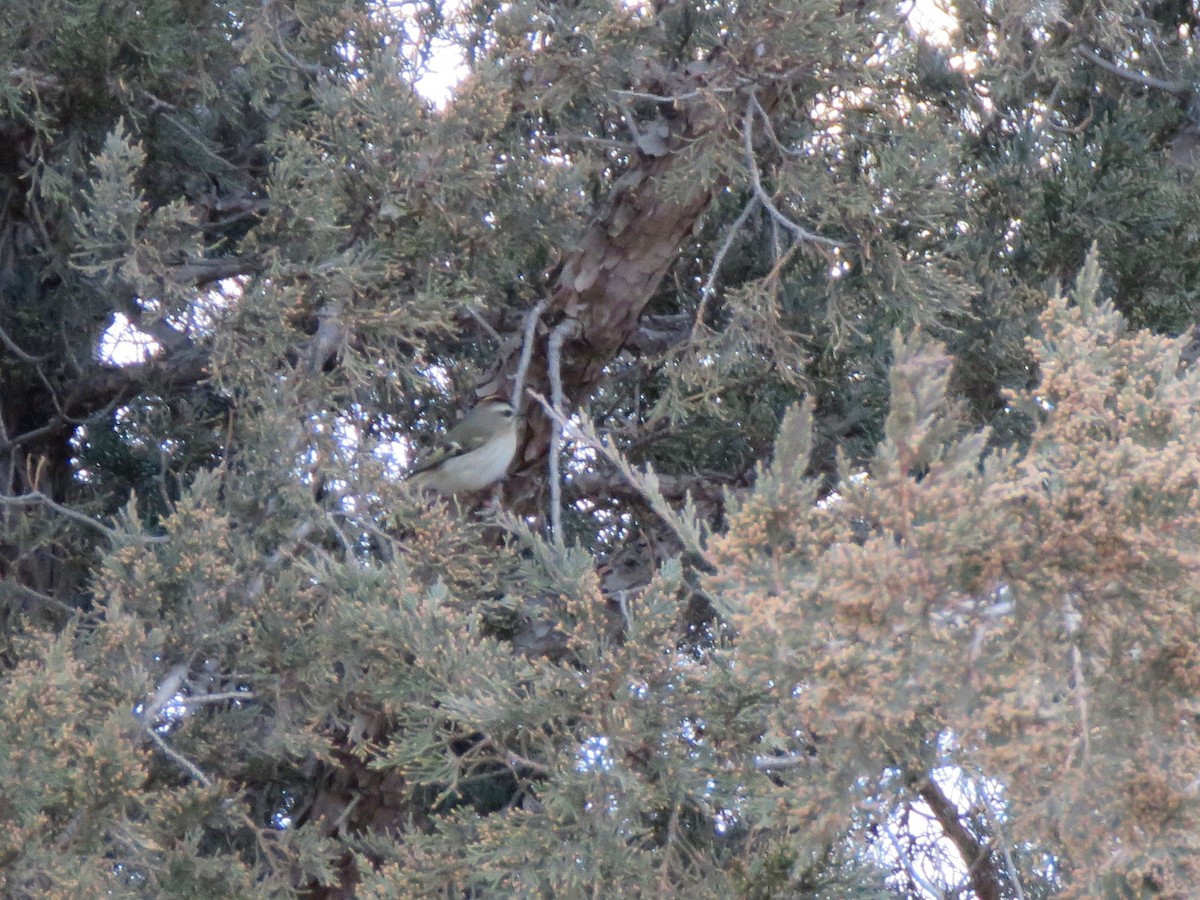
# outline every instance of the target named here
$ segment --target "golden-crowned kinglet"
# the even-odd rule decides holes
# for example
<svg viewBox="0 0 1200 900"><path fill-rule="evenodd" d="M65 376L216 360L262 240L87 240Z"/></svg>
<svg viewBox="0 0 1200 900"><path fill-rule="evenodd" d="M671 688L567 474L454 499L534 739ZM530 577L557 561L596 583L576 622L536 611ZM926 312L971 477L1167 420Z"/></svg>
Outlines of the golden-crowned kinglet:
<svg viewBox="0 0 1200 900"><path fill-rule="evenodd" d="M500 396L494 395L483 399L423 457L416 462L408 476L409 482L419 489L428 488L445 495L481 490L500 480L504 475L515 454L517 445L517 419L512 405Z"/></svg>

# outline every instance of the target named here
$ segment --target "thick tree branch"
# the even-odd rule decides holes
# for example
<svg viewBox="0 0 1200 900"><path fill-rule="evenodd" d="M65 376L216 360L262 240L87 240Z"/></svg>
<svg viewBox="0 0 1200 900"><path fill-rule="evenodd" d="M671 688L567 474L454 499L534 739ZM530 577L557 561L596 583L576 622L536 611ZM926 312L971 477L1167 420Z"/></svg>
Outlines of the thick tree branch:
<svg viewBox="0 0 1200 900"><path fill-rule="evenodd" d="M207 351L193 346L161 358L134 365L119 367L96 365L87 369L62 392L64 396L63 409L68 416L83 418L113 402L121 402L134 396L151 386L169 390L191 385L207 377L209 358Z"/></svg>
<svg viewBox="0 0 1200 900"><path fill-rule="evenodd" d="M206 350L193 346L189 346L175 352L139 364L117 367L95 363L84 368L74 377L61 384L44 383L40 397L36 396L29 401L52 406L55 412L37 429L11 432L0 443L0 451L58 440L74 431L78 424L98 412L124 402L151 387L166 391L174 390L192 385L206 378L209 356Z"/></svg>
<svg viewBox="0 0 1200 900"><path fill-rule="evenodd" d="M607 366L636 331L641 313L724 180L690 185L675 174L686 158L679 151L690 142L717 129L736 129L736 120L702 97L714 87L701 87L700 79L682 75L669 95L680 101L665 154L652 156L640 155L615 183L607 199L584 230L574 249L562 261L542 318L554 327L567 318L576 321L570 337L563 341L561 360L562 388L568 401L585 397L598 382ZM524 444L518 458L521 471L538 473L551 441L552 421L541 409L531 409ZM480 391L508 393L518 371L524 369L521 346L511 347ZM542 395L551 393L547 363L548 347L536 347L525 384ZM528 484L516 492L536 492L535 486ZM707 84L711 85L715 73L709 72Z"/></svg>
<svg viewBox="0 0 1200 900"><path fill-rule="evenodd" d="M955 846L968 869L968 877L971 888L978 900L1002 900L1004 880L992 850L963 824L958 809L933 780L927 778L918 790L918 794L928 806L945 834Z"/></svg>
<svg viewBox="0 0 1200 900"><path fill-rule="evenodd" d="M1194 86L1184 81L1169 81L1139 72L1110 61L1101 56L1095 51L1087 47L1078 47L1077 51L1081 56L1114 75L1120 78L1145 87L1161 90L1175 94L1183 94L1189 92Z"/></svg>
<svg viewBox="0 0 1200 900"><path fill-rule="evenodd" d="M689 158L684 149L699 139L718 134L743 144L755 199L799 242L823 248L841 246L838 242L813 233L782 215L763 186L750 141L754 118L769 116L776 103L777 87L752 86L730 65L714 63L695 71L662 76L661 91L644 91L649 96L672 104L672 115L657 121L670 125L670 133L663 139L661 152L639 155L615 184L573 248L563 258L541 317L552 331L564 320L573 320L570 336L562 342L559 368L563 393L568 403L585 398L602 377L608 364L638 333L640 315L718 190L726 184L725 175L698 184L679 175ZM512 503L531 510L541 506L538 472L552 442L552 418L536 407L529 411L524 439L518 454L517 476L506 485ZM519 372L527 371L526 386L543 396L552 393L548 368L549 348L543 343L532 349L528 338L522 345L510 344L479 389L479 395L510 392ZM729 93L747 91L745 104L729 103ZM746 209L738 222L744 222L750 213Z"/></svg>
<svg viewBox="0 0 1200 900"><path fill-rule="evenodd" d="M683 342L692 334L694 317L686 313L676 314L657 315L647 314L642 316L637 329L624 344L624 349L631 350L643 357L658 355Z"/></svg>
<svg viewBox="0 0 1200 900"><path fill-rule="evenodd" d="M98 532L110 540L115 541L122 536L120 532L91 517L58 503L39 490L16 496L8 496L0 495L0 506L42 506L61 516ZM149 536L139 539L143 543L159 543L167 541L165 537L156 536Z"/></svg>
<svg viewBox="0 0 1200 900"><path fill-rule="evenodd" d="M194 260L174 268L171 276L181 283L189 283L200 286L236 276L255 274L259 269L260 265L258 261L240 257L220 257L222 258Z"/></svg>

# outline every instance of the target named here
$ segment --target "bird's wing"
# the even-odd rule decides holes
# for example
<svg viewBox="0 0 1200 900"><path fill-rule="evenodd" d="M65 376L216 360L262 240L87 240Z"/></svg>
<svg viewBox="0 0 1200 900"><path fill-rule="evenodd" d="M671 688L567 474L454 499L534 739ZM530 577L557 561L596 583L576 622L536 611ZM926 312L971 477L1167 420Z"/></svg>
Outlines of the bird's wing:
<svg viewBox="0 0 1200 900"><path fill-rule="evenodd" d="M449 436L417 461L409 471L408 477L424 472L439 465L448 459L469 453L483 445L486 441L486 436L476 434L463 436Z"/></svg>

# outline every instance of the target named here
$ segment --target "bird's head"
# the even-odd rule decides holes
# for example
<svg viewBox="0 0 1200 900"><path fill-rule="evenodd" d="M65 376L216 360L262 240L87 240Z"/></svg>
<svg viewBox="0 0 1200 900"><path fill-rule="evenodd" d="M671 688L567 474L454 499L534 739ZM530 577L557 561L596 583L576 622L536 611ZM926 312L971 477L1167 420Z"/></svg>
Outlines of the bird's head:
<svg viewBox="0 0 1200 900"><path fill-rule="evenodd" d="M512 419L517 414L508 399L498 394L494 394L483 398L476 404L472 411L473 413L499 419Z"/></svg>

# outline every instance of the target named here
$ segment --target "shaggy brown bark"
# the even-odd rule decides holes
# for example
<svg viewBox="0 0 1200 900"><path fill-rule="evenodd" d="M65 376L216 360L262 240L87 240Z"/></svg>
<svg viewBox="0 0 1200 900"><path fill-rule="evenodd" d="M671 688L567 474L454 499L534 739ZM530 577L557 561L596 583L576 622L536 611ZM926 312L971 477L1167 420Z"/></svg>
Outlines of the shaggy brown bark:
<svg viewBox="0 0 1200 900"><path fill-rule="evenodd" d="M549 344L555 331L561 334L560 377L567 402L581 402L600 381L605 368L638 332L639 320L654 293L725 179L721 176L707 183L688 182L681 174L687 164L689 143L736 131L740 119L728 111L741 105L728 102L733 89L719 86L736 82L734 65L724 62L698 63L671 77L660 72L644 86L648 96L688 98L665 103L669 114L670 135L652 155L641 155L616 182L608 197L586 227L576 246L564 257L553 281L524 387L550 397ZM528 408L525 437L518 455L517 477L509 480L508 493L517 506L535 508L545 479L541 463L546 460L553 424L536 403ZM508 392L519 367L521 345L514 342L479 389L480 395Z"/></svg>
<svg viewBox="0 0 1200 900"><path fill-rule="evenodd" d="M665 196L662 184L676 162L675 156L641 160L618 181L603 210L591 221L577 247L563 261L544 320L555 328L564 328L567 335L563 343L561 373L565 395L578 400L599 382L603 370L635 331L642 311L710 201L716 185L702 187L683 198ZM544 458L549 443L550 425L543 415L532 415L530 431L520 459L526 467ZM541 342L526 386L543 393L550 392L545 343ZM499 378L509 377L516 371L519 348L500 364Z"/></svg>

